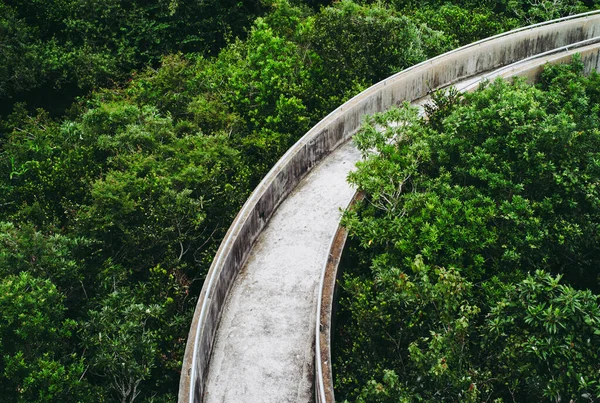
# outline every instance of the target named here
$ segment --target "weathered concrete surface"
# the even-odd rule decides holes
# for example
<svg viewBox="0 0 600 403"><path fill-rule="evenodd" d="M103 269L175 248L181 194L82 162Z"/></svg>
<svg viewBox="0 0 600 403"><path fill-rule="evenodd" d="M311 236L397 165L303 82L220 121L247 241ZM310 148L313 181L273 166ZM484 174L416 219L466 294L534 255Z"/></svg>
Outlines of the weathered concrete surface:
<svg viewBox="0 0 600 403"><path fill-rule="evenodd" d="M216 402L307 402L312 400L314 341L317 289L322 268L326 261L330 240L338 225L341 207L347 206L354 193L346 181L347 174L361 156L349 141L333 153L307 176L278 208L256 243L249 258L234 283L222 314L206 385L204 401L209 403Z"/></svg>
<svg viewBox="0 0 600 403"><path fill-rule="evenodd" d="M596 36L600 31L600 14L584 16L540 25L505 34L472 44L440 56L401 72L373 86L338 108L314 127L286 153L261 183L246 203L232 224L216 255L203 287L189 332L180 383L179 402L197 402L202 400L214 340L227 294L240 269L249 255L255 241L278 206L294 188L300 179L340 144L350 137L360 125L361 118L365 115L386 109L392 105L405 100L413 100L425 96L429 90L458 81L470 76L494 69L526 57L577 41Z"/></svg>
<svg viewBox="0 0 600 403"><path fill-rule="evenodd" d="M584 66L583 73L587 75L593 71L597 71L600 67L600 37L598 37L549 52L543 55L523 60L479 76L475 80L471 79L463 82L456 86L459 91L474 91L482 80L492 81L501 77L507 79L519 76L526 79L526 81L532 84L538 81L546 64L559 64L570 63L575 54L579 55Z"/></svg>

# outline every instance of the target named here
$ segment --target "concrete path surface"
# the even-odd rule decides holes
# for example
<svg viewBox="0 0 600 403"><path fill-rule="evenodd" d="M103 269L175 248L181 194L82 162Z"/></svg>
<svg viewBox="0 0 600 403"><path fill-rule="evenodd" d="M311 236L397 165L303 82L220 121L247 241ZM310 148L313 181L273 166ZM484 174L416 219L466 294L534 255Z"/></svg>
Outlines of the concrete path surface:
<svg viewBox="0 0 600 403"><path fill-rule="evenodd" d="M259 238L248 260L232 286L223 312L214 347L205 390L204 403L263 403L308 402L313 399L313 373L316 302L321 271L327 259L329 244L337 228L341 214L340 208L345 208L355 192L346 182L347 175L361 156L351 142L346 142L310 172L280 206Z"/></svg>

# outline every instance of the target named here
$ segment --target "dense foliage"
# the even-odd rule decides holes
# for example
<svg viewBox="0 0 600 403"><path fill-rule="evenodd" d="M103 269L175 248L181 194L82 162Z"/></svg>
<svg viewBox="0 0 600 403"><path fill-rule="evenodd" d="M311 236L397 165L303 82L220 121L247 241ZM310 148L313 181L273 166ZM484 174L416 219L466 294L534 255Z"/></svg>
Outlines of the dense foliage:
<svg viewBox="0 0 600 403"><path fill-rule="evenodd" d="M254 0L232 1L12 0L0 2L0 304L0 401L174 401L191 314L211 260L229 224L253 188L282 153L311 126L338 105L377 80L448 49L523 24L540 3L522 2L520 15L503 0L482 2L396 1L387 2ZM595 5L576 2L579 8Z"/></svg>
<svg viewBox="0 0 600 403"><path fill-rule="evenodd" d="M50 109L56 113L67 106L72 99L90 89L108 85L115 80L121 81L130 74L130 70L140 68L149 63L156 65L162 55L179 51L215 54L225 45L228 37L242 36L255 18L264 13L264 7L260 0L231 1L227 0L190 1L166 0L138 1L110 0L63 0L57 1L35 0L7 0L0 3L0 41L2 48L0 55L0 113L5 114L14 101L27 101Z"/></svg>
<svg viewBox="0 0 600 403"><path fill-rule="evenodd" d="M339 398L360 401L591 401L600 397L600 274L597 263L600 258L600 75L594 73L588 78L581 76L582 65L577 59L570 65L546 68L537 88L518 80L513 85L500 80L464 96L453 91L435 94L423 118L409 105L370 117L355 139L365 158L349 179L366 194L365 200L342 219L354 239L354 264L347 269L344 279L343 312L337 342L336 376Z"/></svg>

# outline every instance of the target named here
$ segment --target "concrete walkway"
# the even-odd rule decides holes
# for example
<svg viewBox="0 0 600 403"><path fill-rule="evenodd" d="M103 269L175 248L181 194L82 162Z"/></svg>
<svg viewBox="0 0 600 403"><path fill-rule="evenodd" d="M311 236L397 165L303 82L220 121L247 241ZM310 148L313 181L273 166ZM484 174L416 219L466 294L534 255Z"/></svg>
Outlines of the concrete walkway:
<svg viewBox="0 0 600 403"><path fill-rule="evenodd" d="M305 178L280 206L259 238L249 258L230 291L217 334L206 385L204 402L255 403L312 402L316 302L321 271L327 259L329 244L337 228L341 214L340 209L347 206L354 193L346 181L346 176L361 157L351 142L347 142L328 157Z"/></svg>
<svg viewBox="0 0 600 403"><path fill-rule="evenodd" d="M326 260L331 239L337 228L341 214L340 208L346 208L355 191L346 183L346 177L361 156L351 141L336 150L307 175L279 207L258 239L245 265L237 277L228 295L214 345L205 388L204 402L211 403L302 403L313 401L315 319L319 280ZM496 72L478 75L454 84L460 90L472 88L484 77L493 78L498 75L515 75L519 68L516 62L512 72L500 69ZM422 98L413 103L421 107L428 98ZM522 65L540 64L544 61L526 61Z"/></svg>

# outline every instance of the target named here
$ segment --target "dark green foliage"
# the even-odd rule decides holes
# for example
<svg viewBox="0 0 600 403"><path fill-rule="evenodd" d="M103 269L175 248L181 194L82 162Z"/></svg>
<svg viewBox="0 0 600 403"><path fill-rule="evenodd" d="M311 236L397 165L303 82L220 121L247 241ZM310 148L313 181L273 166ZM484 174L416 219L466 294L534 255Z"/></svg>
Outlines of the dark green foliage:
<svg viewBox="0 0 600 403"><path fill-rule="evenodd" d="M438 7L425 7L419 8L414 11L414 16L431 28L444 32L449 40L460 46L467 45L480 39L492 36L508 30L512 28L516 28L519 24L517 20L504 17L493 12L491 9L479 6L475 8L461 6L454 4L444 4Z"/></svg>
<svg viewBox="0 0 600 403"><path fill-rule="evenodd" d="M462 9L446 5L438 19L430 13L441 4L429 2L420 14L407 9L403 16L401 4L339 2L319 9L327 1L229 1L13 0L0 3L0 136L0 275L4 289L28 295L28 304L3 301L6 319L37 313L47 329L36 329L43 340L26 349L16 327L1 331L0 348L11 348L2 364L0 401L174 401L189 322L206 272L226 230L249 193L281 155L317 121L359 91L401 69L454 46L458 38L477 38L508 26L505 14L496 14L498 3L479 5L472 25L465 16L473 4L461 3ZM464 254L471 240L454 246L475 273L482 268L480 259ZM432 200L451 217L457 209L456 198ZM432 120L442 127L456 105L450 101ZM478 239L481 225L464 216L465 230L474 241ZM473 209L486 212L491 202L485 198L472 202ZM570 108L579 109L580 90L573 89ZM55 312L48 312L43 292L52 293ZM85 94L89 92L62 115L75 96ZM545 78L548 83L562 78L563 73ZM592 126L594 114L580 115ZM389 384L399 377L386 371ZM572 227L571 237L578 236L578 227ZM437 251L422 252L425 260ZM457 310L448 308L448 321ZM432 231L418 236L440 236ZM431 298L419 305L430 306Z"/></svg>
<svg viewBox="0 0 600 403"><path fill-rule="evenodd" d="M527 25L541 22L587 11L589 6L584 3L593 3L589 1L571 0L552 1L547 0L537 1L507 0L507 12L511 13ZM594 0L593 5L597 4Z"/></svg>
<svg viewBox="0 0 600 403"><path fill-rule="evenodd" d="M26 101L34 106L43 106L57 114L61 113L75 97L94 87L110 85L113 81L123 81L133 69L139 69L148 64L156 66L162 55L178 51L215 54L231 39L244 36L247 28L255 18L267 9L258 0L230 1L210 1L158 0L148 1L94 0L29 1L13 0L0 4L0 39L3 49L0 55L0 86L1 114L9 113L13 101Z"/></svg>
<svg viewBox="0 0 600 403"><path fill-rule="evenodd" d="M314 17L313 30L310 39L312 48L321 58L322 62L319 66L317 79L318 85L314 89L324 97L336 95L342 90L344 95L335 100L332 106L340 103L358 89L364 89L371 84L407 67L450 49L450 45L446 36L425 26L418 27L413 21L389 8L379 5L365 7L350 1L341 1L334 6L324 9Z"/></svg>
<svg viewBox="0 0 600 403"><path fill-rule="evenodd" d="M158 344L160 335L157 329L160 316L165 314L164 308L156 304L147 304L139 303L135 295L126 289L115 289L94 309L89 312L89 319L85 322L83 332L83 343L90 356L90 365L89 369L92 379L96 377L99 382L110 385L107 389L112 391L119 402L133 402L143 390L141 382L151 377L152 371L159 363L159 348Z"/></svg>
<svg viewBox="0 0 600 403"><path fill-rule="evenodd" d="M64 295L65 313L80 323L70 342L76 359L86 368L85 377L91 388L101 388L103 395L131 401L139 393L140 400L159 394L163 400L171 400L176 386L191 313L196 302L188 295L198 295L204 275L228 224L249 193L248 168L225 134L204 135L191 125L186 129L163 116L153 107L139 107L122 99L118 102L101 103L77 120L57 124L42 113L36 117L12 116L24 125L11 133L1 158L3 221L0 242L0 267L4 276L27 272L53 283ZM143 363L128 362L132 370L113 381L106 376L110 367L105 361L111 356L142 356ZM136 333L144 318L123 313L140 307L158 309L149 323L151 333ZM93 344L95 331L118 341L118 353ZM114 292L135 296L124 298L128 305L115 305ZM107 319L101 319L106 306L111 306ZM127 324L118 325L120 317L129 317ZM128 325L133 333L127 334Z"/></svg>
<svg viewBox="0 0 600 403"><path fill-rule="evenodd" d="M4 278L22 273L49 280L63 295L67 297L68 308L77 311L84 297L84 290L82 286L85 275L81 257L81 252L89 246L89 240L81 237L69 237L59 233L45 235L28 224L22 224L20 228L9 222L0 222L0 277Z"/></svg>
<svg viewBox="0 0 600 403"><path fill-rule="evenodd" d="M34 39L36 35L35 30L27 26L23 21L19 19L14 11L4 3L0 3L0 43L2 43L2 52L0 52L0 97L4 98L16 93L27 90L36 85L39 73L41 60L39 60L40 44Z"/></svg>
<svg viewBox="0 0 600 403"><path fill-rule="evenodd" d="M339 397L360 401L484 401L528 401L589 400L599 397L600 308L597 293L600 289L598 234L600 227L599 161L600 135L598 129L600 76L581 77L582 64L576 59L572 65L547 68L537 89L518 80L512 85L500 80L472 94L436 94L425 121L407 106L370 117L356 139L366 158L349 179L368 195L362 203L343 218L355 240L355 255L362 265L346 273L344 306L336 366Z"/></svg>
<svg viewBox="0 0 600 403"><path fill-rule="evenodd" d="M60 292L60 310L70 321L68 338L61 333L52 344L26 358L23 365L30 366L47 354L49 365L59 371L46 380L49 388L63 388L61 382L69 383L70 393L89 393L88 401L100 400L98 393L107 401L173 401L190 319L205 275L218 246L231 221L254 186L290 145L340 102L367 85L438 50L437 45L419 39L439 35L379 8L360 7L347 2L314 14L310 9L280 1L272 5L272 12L254 22L245 41L235 40L215 58L180 53L162 58L162 66L137 72L125 87L98 91L70 111L71 119L56 120L42 109L31 115L21 103L4 122L0 158L0 203L1 209L0 272L4 279L27 273ZM157 57L165 49L183 49L162 42L182 37L169 35L173 27L159 21L151 24L146 18L167 13L167 8L119 3L38 3L20 2L12 6L27 15L12 22L25 36L28 25L55 37L52 43L60 48L66 40L74 52L85 49L110 64L123 57L127 64L106 66L107 75ZM52 77L82 86L98 84L97 70L82 73L58 51L57 58L42 61L55 64ZM345 52L359 52L364 57L347 65L337 80L322 84L328 69L339 63L339 53L329 52L334 44L352 45ZM20 379L14 371L5 375L6 397L18 393ZM396 34L381 46L372 46L387 28ZM172 3L177 12L193 13L192 4ZM341 32L335 15L341 13L349 27ZM67 10L82 18L57 21ZM348 32L364 33L347 43ZM68 359L52 358L69 348ZM47 380L59 373L65 374L60 382ZM389 51L384 67L377 60ZM61 75L61 67L74 74ZM99 61L91 65L104 68Z"/></svg>

